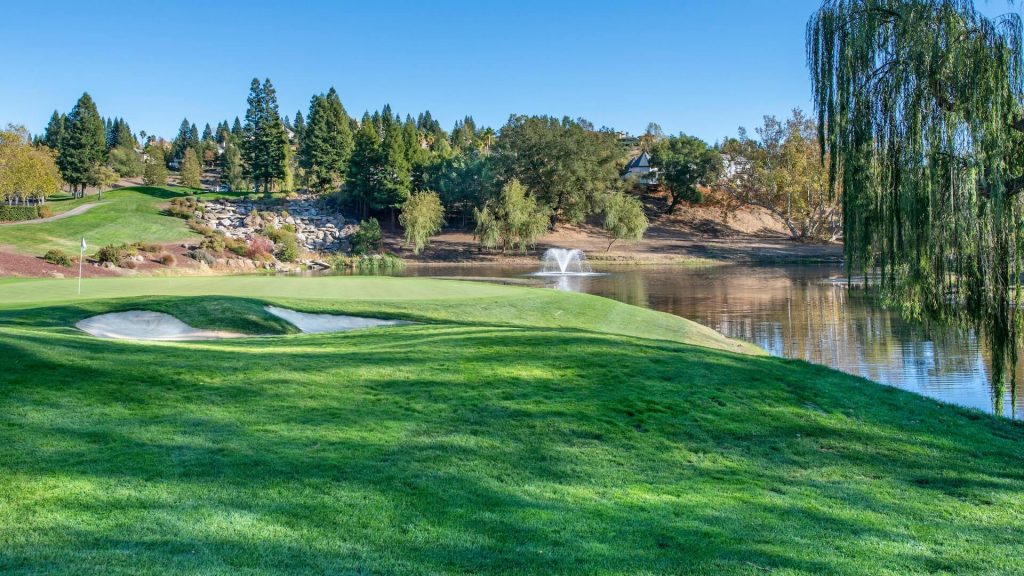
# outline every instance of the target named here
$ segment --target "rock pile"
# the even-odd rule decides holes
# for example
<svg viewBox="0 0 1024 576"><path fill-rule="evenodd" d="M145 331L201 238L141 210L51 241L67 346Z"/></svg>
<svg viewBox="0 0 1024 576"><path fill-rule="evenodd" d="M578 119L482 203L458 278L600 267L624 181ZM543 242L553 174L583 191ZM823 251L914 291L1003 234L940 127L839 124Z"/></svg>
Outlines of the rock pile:
<svg viewBox="0 0 1024 576"><path fill-rule="evenodd" d="M321 213L313 197L306 196L286 202L283 206L268 208L262 204L250 201L231 201L221 200L203 203L195 216L212 228L232 238L248 241L267 227L278 229L287 224L294 225L298 242L307 249L313 251L332 252L348 250L348 239L359 227L347 221L340 215Z"/></svg>

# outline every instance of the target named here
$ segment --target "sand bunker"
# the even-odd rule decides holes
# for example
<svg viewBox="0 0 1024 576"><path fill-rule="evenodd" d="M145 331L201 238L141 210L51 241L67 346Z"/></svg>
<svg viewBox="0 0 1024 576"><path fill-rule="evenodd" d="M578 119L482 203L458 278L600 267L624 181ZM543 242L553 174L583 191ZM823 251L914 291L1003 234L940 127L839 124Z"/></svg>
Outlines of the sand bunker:
<svg viewBox="0 0 1024 576"><path fill-rule="evenodd" d="M292 324L304 333L312 334L336 332L384 326L391 326L409 324L407 321L378 319L328 314L309 314L272 306L266 306L266 311Z"/></svg>
<svg viewBox="0 0 1024 576"><path fill-rule="evenodd" d="M197 329L168 314L149 311L129 311L101 315L78 321L76 327L91 335L102 338L140 340L178 341L205 340L244 337L248 335L229 332Z"/></svg>

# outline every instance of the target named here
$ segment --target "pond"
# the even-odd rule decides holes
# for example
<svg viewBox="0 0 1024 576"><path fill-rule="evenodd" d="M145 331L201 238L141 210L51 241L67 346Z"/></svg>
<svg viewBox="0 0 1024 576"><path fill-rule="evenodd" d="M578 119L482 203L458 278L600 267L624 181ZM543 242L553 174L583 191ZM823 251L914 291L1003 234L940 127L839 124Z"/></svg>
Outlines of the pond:
<svg viewBox="0 0 1024 576"><path fill-rule="evenodd" d="M872 296L846 287L843 270L838 267L759 267L732 265L693 268L676 266L613 267L601 270L607 275L540 279L554 288L589 293L685 317L715 329L725 335L753 342L774 355L810 361L947 402L1020 418L1024 403L1019 397L1015 407L1008 393L994 394L987 355L976 334L962 334L954 329L903 321L898 314L882 308ZM526 278L534 269L496 265L410 266L405 275L455 277ZM1024 379L1024 371L1018 370L1018 379Z"/></svg>

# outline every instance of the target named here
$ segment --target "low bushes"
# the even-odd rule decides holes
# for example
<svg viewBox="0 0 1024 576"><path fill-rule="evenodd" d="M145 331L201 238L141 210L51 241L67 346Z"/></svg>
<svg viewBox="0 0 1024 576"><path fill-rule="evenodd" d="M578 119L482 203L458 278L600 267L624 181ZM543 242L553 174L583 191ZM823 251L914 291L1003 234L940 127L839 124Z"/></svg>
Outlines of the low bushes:
<svg viewBox="0 0 1024 576"><path fill-rule="evenodd" d="M339 271L349 271L359 274L369 275L394 273L401 272L405 267L405 261L399 257L389 253L382 254L350 256L336 256L332 262L332 269Z"/></svg>
<svg viewBox="0 0 1024 576"><path fill-rule="evenodd" d="M70 267L77 260L60 249L50 249L42 258L49 263L65 267Z"/></svg>
<svg viewBox="0 0 1024 576"><path fill-rule="evenodd" d="M295 232L294 226L290 225L285 225L278 229L269 228L264 229L264 234L275 243L275 255L277 259L283 262L295 262L301 256L301 250Z"/></svg>
<svg viewBox="0 0 1024 576"><path fill-rule="evenodd" d="M131 246L140 252L151 253L158 253L162 251L161 245L150 243L137 242L131 245Z"/></svg>
<svg viewBox="0 0 1024 576"><path fill-rule="evenodd" d="M129 261L128 259L138 254L137 248L131 245L123 244L119 245L108 245L101 248L95 255L96 260L101 264L110 263L116 266L126 265Z"/></svg>
<svg viewBox="0 0 1024 576"><path fill-rule="evenodd" d="M277 244L277 248L275 255L281 262L295 262L301 254L301 250L296 237L293 233L289 233L280 237L280 241Z"/></svg>
<svg viewBox="0 0 1024 576"><path fill-rule="evenodd" d="M173 254L169 253L164 253L160 255L158 261L163 265L171 267L176 266L177 262L176 258Z"/></svg>
<svg viewBox="0 0 1024 576"><path fill-rule="evenodd" d="M246 256L255 260L267 260L272 256L274 249L274 243L268 238L261 236L254 236L249 242L247 246Z"/></svg>
<svg viewBox="0 0 1024 576"><path fill-rule="evenodd" d="M18 206L0 205L0 222L12 222L36 219L40 217L40 207L36 206Z"/></svg>
<svg viewBox="0 0 1024 576"><path fill-rule="evenodd" d="M213 267L216 263L216 257L205 249L200 248L198 249L192 250L187 253L188 257L201 263L205 264L209 267Z"/></svg>
<svg viewBox="0 0 1024 576"><path fill-rule="evenodd" d="M198 208L198 203L195 197L185 197L183 198L176 198L172 199L169 206L165 211L167 215L185 219L193 219Z"/></svg>

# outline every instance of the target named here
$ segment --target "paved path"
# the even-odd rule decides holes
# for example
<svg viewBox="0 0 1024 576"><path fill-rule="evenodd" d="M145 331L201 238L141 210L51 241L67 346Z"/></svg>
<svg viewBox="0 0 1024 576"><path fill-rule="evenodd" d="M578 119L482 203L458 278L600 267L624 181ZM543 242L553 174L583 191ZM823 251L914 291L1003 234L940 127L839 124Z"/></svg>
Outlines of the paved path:
<svg viewBox="0 0 1024 576"><path fill-rule="evenodd" d="M56 215L45 218L40 218L36 219L10 222L1 222L0 226L6 226L32 224L37 224L55 221L85 213L93 208L108 203L106 202L96 202L94 203L85 204Z"/></svg>

